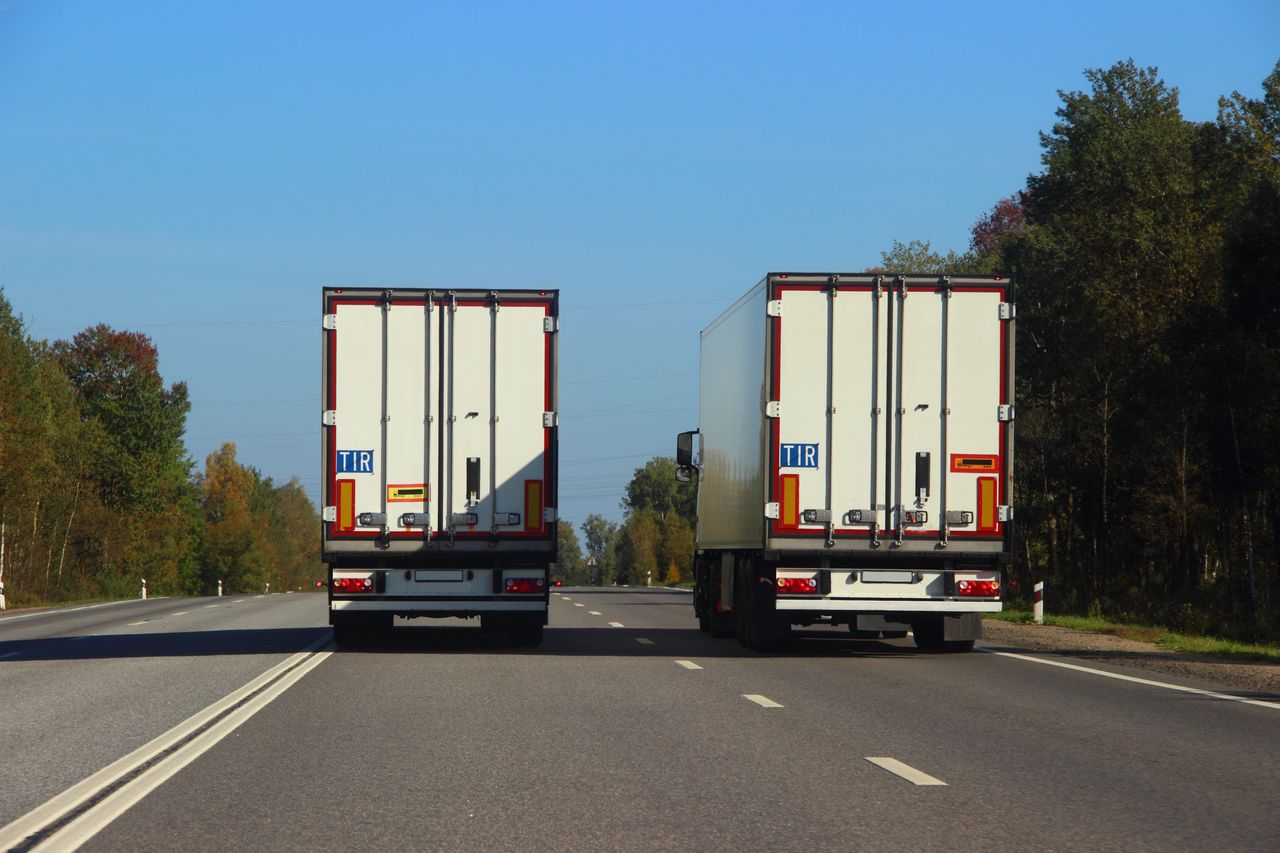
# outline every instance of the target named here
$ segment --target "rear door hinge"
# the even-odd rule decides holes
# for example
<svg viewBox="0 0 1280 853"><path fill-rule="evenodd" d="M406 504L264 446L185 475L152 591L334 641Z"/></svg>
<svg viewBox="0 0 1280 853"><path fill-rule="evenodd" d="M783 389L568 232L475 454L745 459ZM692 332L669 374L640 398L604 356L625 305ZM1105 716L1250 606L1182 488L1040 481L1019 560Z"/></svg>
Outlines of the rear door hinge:
<svg viewBox="0 0 1280 853"><path fill-rule="evenodd" d="M772 418L780 418L781 414L781 402L776 400L766 402L765 412L766 416Z"/></svg>
<svg viewBox="0 0 1280 853"><path fill-rule="evenodd" d="M326 522L337 522L337 506L324 506L322 513L322 520Z"/></svg>
<svg viewBox="0 0 1280 853"><path fill-rule="evenodd" d="M558 414L555 412L543 412L542 418L543 428L549 428L558 426Z"/></svg>
<svg viewBox="0 0 1280 853"><path fill-rule="evenodd" d="M545 333L554 333L558 331L558 317L547 316L543 318L543 329Z"/></svg>
<svg viewBox="0 0 1280 853"><path fill-rule="evenodd" d="M322 414L322 422L324 426L336 426L336 410L325 410Z"/></svg>
<svg viewBox="0 0 1280 853"><path fill-rule="evenodd" d="M1016 318L1016 305L1012 303L1002 302L999 305L999 320L1010 320Z"/></svg>
<svg viewBox="0 0 1280 853"><path fill-rule="evenodd" d="M767 302L767 315L773 317L782 317L782 300L771 300Z"/></svg>
<svg viewBox="0 0 1280 853"><path fill-rule="evenodd" d="M997 517L999 522L1011 522L1014 518L1014 508L1010 505L1000 505L997 509Z"/></svg>
<svg viewBox="0 0 1280 853"><path fill-rule="evenodd" d="M546 524L554 524L557 520L557 509L554 507L543 507L543 522Z"/></svg>
<svg viewBox="0 0 1280 853"><path fill-rule="evenodd" d="M322 323L324 330L336 330L337 326L337 317L336 313L323 314Z"/></svg>
<svg viewBox="0 0 1280 853"><path fill-rule="evenodd" d="M769 502L764 505L764 516L769 519L778 519L780 516L780 502Z"/></svg>
<svg viewBox="0 0 1280 853"><path fill-rule="evenodd" d="M1013 405L998 405L998 420L1001 422L1007 422L1015 420L1015 410Z"/></svg>

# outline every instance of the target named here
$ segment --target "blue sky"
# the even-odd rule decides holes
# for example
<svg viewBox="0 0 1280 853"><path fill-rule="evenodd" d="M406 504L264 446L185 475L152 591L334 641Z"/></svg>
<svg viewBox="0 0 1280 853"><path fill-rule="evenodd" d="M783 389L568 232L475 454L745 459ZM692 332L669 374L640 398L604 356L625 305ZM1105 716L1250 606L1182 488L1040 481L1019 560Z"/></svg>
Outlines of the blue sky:
<svg viewBox="0 0 1280 853"><path fill-rule="evenodd" d="M165 378L189 382L192 404L186 444L198 464L223 441L235 441L241 459L280 481L295 475L318 497L320 288L325 285L559 288L562 292L561 515L577 524L592 510L620 520L619 496L635 465L671 449L675 432L696 426L697 331L770 269L854 270L873 265L892 240L929 239L937 249L965 250L971 223L1039 168L1038 132L1050 128L1060 89L1084 89L1082 70L1132 57L1180 88L1187 117L1211 120L1219 96L1238 90L1254 97L1280 55L1280 2L878 3L189 3L8 0L0 5L0 286L37 337L60 338L97 322L148 333L158 346Z"/></svg>

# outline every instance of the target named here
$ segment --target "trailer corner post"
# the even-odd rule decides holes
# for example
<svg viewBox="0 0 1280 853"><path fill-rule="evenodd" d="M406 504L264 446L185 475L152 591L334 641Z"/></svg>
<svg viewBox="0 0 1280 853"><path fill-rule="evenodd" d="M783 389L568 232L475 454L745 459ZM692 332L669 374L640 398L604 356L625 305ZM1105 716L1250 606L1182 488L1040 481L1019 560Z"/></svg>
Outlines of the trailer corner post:
<svg viewBox="0 0 1280 853"><path fill-rule="evenodd" d="M1033 603L1033 619L1036 624L1043 624L1044 620L1044 607L1043 598L1044 582L1038 582L1034 584Z"/></svg>

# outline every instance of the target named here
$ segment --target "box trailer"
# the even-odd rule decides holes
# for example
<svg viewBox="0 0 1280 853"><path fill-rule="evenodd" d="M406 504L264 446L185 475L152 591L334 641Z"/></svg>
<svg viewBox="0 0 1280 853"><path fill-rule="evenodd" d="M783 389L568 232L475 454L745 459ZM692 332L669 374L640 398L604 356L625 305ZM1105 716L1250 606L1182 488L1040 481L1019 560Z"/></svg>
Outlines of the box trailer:
<svg viewBox="0 0 1280 853"><path fill-rule="evenodd" d="M677 437L678 477L698 476L694 608L704 632L736 636L748 648L775 648L794 625L845 624L859 637L904 636L910 629L921 649L956 651L969 650L981 631L981 613L999 611L1001 571L1010 556L1014 364L1014 284L1006 277L771 273L701 332L699 428Z"/></svg>
<svg viewBox="0 0 1280 853"><path fill-rule="evenodd" d="M391 628L394 617L478 617L484 629L506 632L517 644L540 643L548 609L549 565L556 560L558 291L551 290L375 289L325 288L323 294L323 496L322 551L328 570L329 618L339 645Z"/></svg>

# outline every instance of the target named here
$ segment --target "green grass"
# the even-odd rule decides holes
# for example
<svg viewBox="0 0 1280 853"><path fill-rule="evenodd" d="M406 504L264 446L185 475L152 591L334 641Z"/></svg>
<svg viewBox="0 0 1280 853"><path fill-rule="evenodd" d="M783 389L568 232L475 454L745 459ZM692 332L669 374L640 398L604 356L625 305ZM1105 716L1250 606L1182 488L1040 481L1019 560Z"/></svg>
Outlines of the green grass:
<svg viewBox="0 0 1280 853"><path fill-rule="evenodd" d="M1104 618L1046 614L1044 624L1088 632L1110 634L1126 639L1149 642L1175 652L1206 655L1244 661L1280 664L1280 645L1247 643L1214 637L1185 634L1153 626L1115 622ZM1008 609L999 613L985 614L985 618L1028 624L1033 622L1031 610Z"/></svg>

